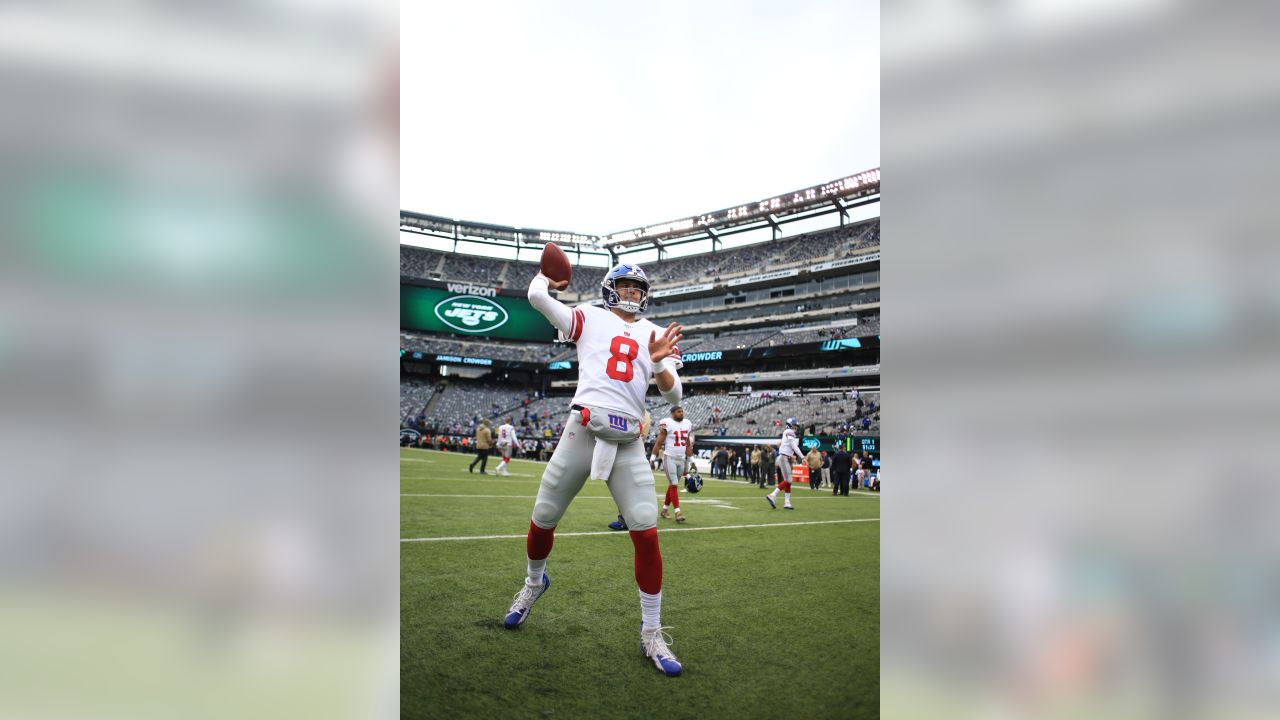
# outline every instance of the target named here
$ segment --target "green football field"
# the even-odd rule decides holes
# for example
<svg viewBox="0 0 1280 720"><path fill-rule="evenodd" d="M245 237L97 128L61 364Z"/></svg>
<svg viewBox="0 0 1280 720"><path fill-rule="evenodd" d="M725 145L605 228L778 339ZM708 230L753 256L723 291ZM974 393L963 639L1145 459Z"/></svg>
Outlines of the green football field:
<svg viewBox="0 0 1280 720"><path fill-rule="evenodd" d="M687 522L658 519L664 570L662 618L685 673L666 678L639 650L640 611L629 534L607 529L618 513L603 482L589 481L563 517L547 567L552 583L520 630L506 631L501 621L525 574L525 537L543 463L513 460L510 477L467 473L471 455L401 449L401 714L409 718L873 718L879 715L879 495L865 492L839 497L796 484L792 511L770 509L761 490L740 480L707 480L702 493L680 495ZM664 492L665 477L657 477L656 489Z"/></svg>

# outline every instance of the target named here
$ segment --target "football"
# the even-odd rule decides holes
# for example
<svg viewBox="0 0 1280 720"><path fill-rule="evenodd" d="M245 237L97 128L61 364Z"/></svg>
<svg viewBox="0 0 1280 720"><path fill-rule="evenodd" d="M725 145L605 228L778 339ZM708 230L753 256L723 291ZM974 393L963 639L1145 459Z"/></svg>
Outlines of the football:
<svg viewBox="0 0 1280 720"><path fill-rule="evenodd" d="M540 262L540 269L541 273L554 281L567 281L571 279L571 264L566 254L559 246L552 242L547 242L542 252Z"/></svg>

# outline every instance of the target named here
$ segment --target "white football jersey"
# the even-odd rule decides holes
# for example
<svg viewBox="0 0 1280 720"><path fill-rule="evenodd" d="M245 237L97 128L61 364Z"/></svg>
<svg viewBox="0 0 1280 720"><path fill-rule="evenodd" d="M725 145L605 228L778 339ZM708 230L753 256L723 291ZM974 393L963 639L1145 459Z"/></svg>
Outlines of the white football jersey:
<svg viewBox="0 0 1280 720"><path fill-rule="evenodd" d="M783 455L791 455L794 459L803 456L795 432L789 427L783 431L781 438L779 453Z"/></svg>
<svg viewBox="0 0 1280 720"><path fill-rule="evenodd" d="M583 303L573 309L569 338L576 343L579 366L579 378L573 404L617 410L639 418L645 414L644 398L653 374L653 366L648 349L650 334L663 331L644 317L629 324L608 309Z"/></svg>
<svg viewBox="0 0 1280 720"><path fill-rule="evenodd" d="M664 443L664 455L683 457L687 454L692 435L692 428L691 421L687 418L681 421L677 421L669 417L662 419L659 423L659 427L666 430L666 435Z"/></svg>
<svg viewBox="0 0 1280 720"><path fill-rule="evenodd" d="M496 444L505 445L512 444L517 438L515 428L509 424L504 424L498 427Z"/></svg>

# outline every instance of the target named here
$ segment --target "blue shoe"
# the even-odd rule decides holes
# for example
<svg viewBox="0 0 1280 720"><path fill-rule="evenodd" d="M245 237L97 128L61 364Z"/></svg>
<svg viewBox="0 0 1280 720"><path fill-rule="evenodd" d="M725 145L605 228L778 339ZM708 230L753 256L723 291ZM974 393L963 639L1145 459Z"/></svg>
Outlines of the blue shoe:
<svg viewBox="0 0 1280 720"><path fill-rule="evenodd" d="M549 574L544 571L542 586L530 585L526 582L523 588L516 594L513 603L504 619L504 625L506 629L518 629L526 620L532 606L550 586Z"/></svg>
<svg viewBox="0 0 1280 720"><path fill-rule="evenodd" d="M682 672L682 666L667 646L670 641L663 631L669 628L655 628L651 630L641 629L641 648L644 655L652 660L657 668L670 677L679 676Z"/></svg>
<svg viewBox="0 0 1280 720"><path fill-rule="evenodd" d="M622 515L618 515L618 519L614 522L610 523L608 527L612 530L619 531L627 530L628 528Z"/></svg>
<svg viewBox="0 0 1280 720"><path fill-rule="evenodd" d="M771 497L767 495L763 497L771 506L771 508L776 509L776 505L772 497Z"/></svg>

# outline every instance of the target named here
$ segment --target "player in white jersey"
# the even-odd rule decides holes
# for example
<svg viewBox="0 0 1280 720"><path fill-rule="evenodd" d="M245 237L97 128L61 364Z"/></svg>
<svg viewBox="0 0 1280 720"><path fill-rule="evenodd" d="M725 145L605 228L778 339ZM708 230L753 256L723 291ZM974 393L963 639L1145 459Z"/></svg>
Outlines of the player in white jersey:
<svg viewBox="0 0 1280 720"><path fill-rule="evenodd" d="M682 406L676 405L671 408L671 417L662 419L659 423L658 435L655 441L654 454L661 448L663 457L663 465L669 483L660 516L669 519L668 506L674 506L675 520L682 524L685 520L679 502L679 485L687 471L687 462L693 455L693 441L691 420L686 419Z"/></svg>
<svg viewBox="0 0 1280 720"><path fill-rule="evenodd" d="M513 448L518 440L515 428L512 424L512 418L508 415L499 427L497 433L496 446L502 456L502 461L495 470L496 474L509 476L510 474L507 468Z"/></svg>
<svg viewBox="0 0 1280 720"><path fill-rule="evenodd" d="M786 427L781 437L777 462L777 468L782 476L777 486L765 498L774 509L776 509L775 499L781 490L784 494L784 509L793 510L791 503L791 466L803 456L795 431L798 426L797 418L791 417L786 420Z"/></svg>
<svg viewBox="0 0 1280 720"><path fill-rule="evenodd" d="M683 669L671 652L660 620L662 577L662 563L657 534L657 507L653 476L640 437L646 390L652 378L664 400L677 405L681 398L681 381L668 359L681 336L681 327L674 322L664 329L640 317L648 305L649 283L641 267L622 263L607 271L601 285L604 308L583 303L572 309L551 298L547 289L564 290L568 281L553 282L540 273L530 282L528 297L532 305L577 345L579 380L562 436L543 474L527 536L527 578L504 619L504 627L515 630L524 623L534 602L550 587L545 562L553 546L554 531L570 502L590 477L604 480L626 523L634 548L634 568L642 609L641 650L667 676L679 675Z"/></svg>

